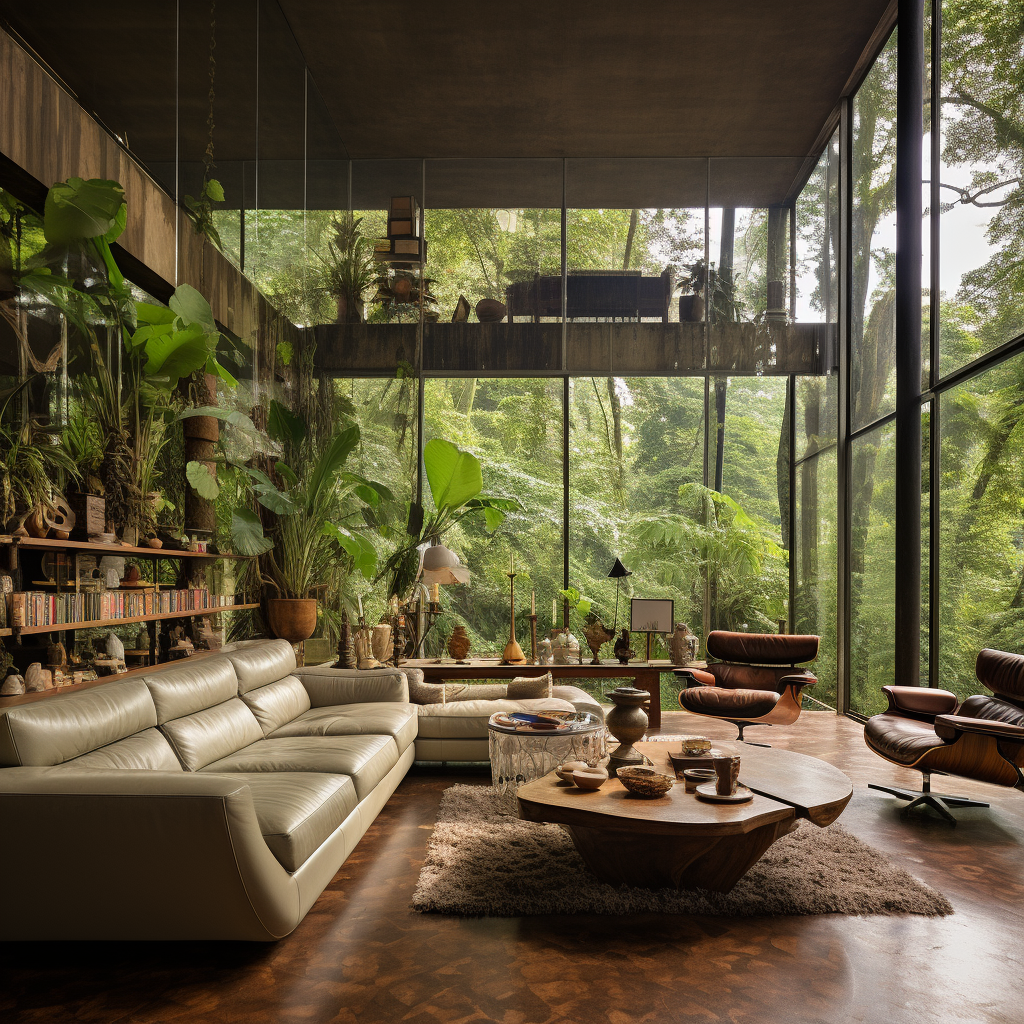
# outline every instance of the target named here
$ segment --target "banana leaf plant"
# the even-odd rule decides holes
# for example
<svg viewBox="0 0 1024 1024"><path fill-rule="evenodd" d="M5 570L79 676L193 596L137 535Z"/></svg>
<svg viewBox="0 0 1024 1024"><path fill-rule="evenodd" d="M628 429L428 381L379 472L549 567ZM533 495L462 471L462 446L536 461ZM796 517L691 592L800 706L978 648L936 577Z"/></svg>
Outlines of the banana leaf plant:
<svg viewBox="0 0 1024 1024"><path fill-rule="evenodd" d="M265 534L260 516L242 503L232 511L230 533L236 554L264 556L262 579L283 598L306 598L329 586L336 585L353 570L372 580L377 567L377 549L370 537L371 518L364 514L371 509L380 515L395 500L389 488L344 468L360 437L359 427L353 424L338 431L320 452L314 451L305 422L280 403L272 401L267 428L272 440L282 444L295 468L282 459L274 462L273 470L281 486L266 472L253 466L229 463L249 476L253 498L277 518ZM203 463L188 463L188 481L202 497L214 500L221 491L215 476ZM245 415L209 407L181 413L182 419L190 415L214 415L249 432L256 430Z"/></svg>
<svg viewBox="0 0 1024 1024"><path fill-rule="evenodd" d="M424 446L423 463L434 506L434 512L426 519L422 505L415 503L410 504L405 535L378 574L375 582L386 578L389 596L404 597L416 581L420 561L419 549L423 544L440 542L455 525L470 517L482 519L487 532L492 533L502 524L508 512L524 510L517 499L482 495L483 481L481 463L474 455L443 439L433 439Z"/></svg>

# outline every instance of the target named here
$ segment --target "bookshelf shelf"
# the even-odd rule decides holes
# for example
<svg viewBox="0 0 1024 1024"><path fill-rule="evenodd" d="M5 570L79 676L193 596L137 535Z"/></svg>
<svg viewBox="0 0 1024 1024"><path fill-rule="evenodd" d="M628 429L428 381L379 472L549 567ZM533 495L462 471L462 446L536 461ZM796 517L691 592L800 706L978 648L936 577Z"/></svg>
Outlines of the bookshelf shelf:
<svg viewBox="0 0 1024 1024"><path fill-rule="evenodd" d="M0 546L38 550L67 550L88 551L104 554L127 555L157 558L184 558L213 560L220 559L244 561L251 561L253 557L234 554L182 551L171 550L166 548L132 547L116 544L107 544L88 541L78 541L15 537L8 535L0 535Z"/></svg>
<svg viewBox="0 0 1024 1024"><path fill-rule="evenodd" d="M168 619L192 617L204 617L224 612L253 609L259 607L258 603L227 605L181 611L157 613L148 615L124 617L21 627L13 626L13 632L17 635L70 631L98 628L110 628L118 626Z"/></svg>

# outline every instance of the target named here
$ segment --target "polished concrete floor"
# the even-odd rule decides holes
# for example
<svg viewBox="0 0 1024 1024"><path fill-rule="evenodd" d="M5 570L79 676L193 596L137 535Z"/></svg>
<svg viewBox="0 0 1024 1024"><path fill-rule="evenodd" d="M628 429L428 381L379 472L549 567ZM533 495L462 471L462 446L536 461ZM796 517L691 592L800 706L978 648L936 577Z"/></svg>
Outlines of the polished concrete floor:
<svg viewBox="0 0 1024 1024"><path fill-rule="evenodd" d="M408 908L441 793L453 781L487 781L486 775L414 768L298 930L278 944L82 944L0 945L0 1022L153 1023L162 1022L307 1022L443 1024L627 1024L741 1022L1018 1022L1024 1020L1024 794L953 779L945 790L991 800L991 809L960 810L957 829L934 818L900 821L897 801L866 789L867 781L915 785L920 776L889 766L865 749L858 722L815 711L790 728L758 731L774 744L822 757L848 773L855 783L855 795L840 821L951 899L957 913L948 918L823 916L802 918L542 917L519 919L462 919L414 914ZM663 733L694 731L694 720L679 713L666 716ZM732 730L703 722L701 730L728 739Z"/></svg>

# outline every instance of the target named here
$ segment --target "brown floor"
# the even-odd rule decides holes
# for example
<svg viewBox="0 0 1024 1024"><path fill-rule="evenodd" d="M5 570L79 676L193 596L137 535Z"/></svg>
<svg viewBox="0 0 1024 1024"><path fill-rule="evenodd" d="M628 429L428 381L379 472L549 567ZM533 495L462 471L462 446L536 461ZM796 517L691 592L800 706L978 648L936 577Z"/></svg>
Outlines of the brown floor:
<svg viewBox="0 0 1024 1024"><path fill-rule="evenodd" d="M442 790L455 781L486 781L486 775L414 768L295 934L274 945L210 944L0 944L0 1022L16 1022L147 1022L345 1022L572 1024L651 1022L873 1021L1014 1022L1024 1020L1020 961L1024 926L1024 794L952 779L946 791L991 800L992 808L960 811L956 830L935 819L901 822L895 800L864 788L869 781L916 785L920 776L888 766L864 747L859 723L814 711L789 728L758 731L767 741L827 759L852 776L856 794L840 821L951 899L957 912L946 919L821 917L757 919L638 917L553 917L514 919L462 919L414 914L408 908ZM678 713L666 716L664 733L695 731ZM705 726L700 730L729 739L731 727Z"/></svg>

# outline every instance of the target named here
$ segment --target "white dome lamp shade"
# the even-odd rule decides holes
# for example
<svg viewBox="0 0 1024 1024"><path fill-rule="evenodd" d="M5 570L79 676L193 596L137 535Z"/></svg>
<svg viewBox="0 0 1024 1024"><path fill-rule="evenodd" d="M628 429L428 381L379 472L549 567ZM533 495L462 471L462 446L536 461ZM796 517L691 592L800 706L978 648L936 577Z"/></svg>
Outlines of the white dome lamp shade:
<svg viewBox="0 0 1024 1024"><path fill-rule="evenodd" d="M423 582L429 584L437 583L443 585L468 583L471 577L470 571L460 563L458 556L444 545L437 543L426 548L422 556L421 566Z"/></svg>

